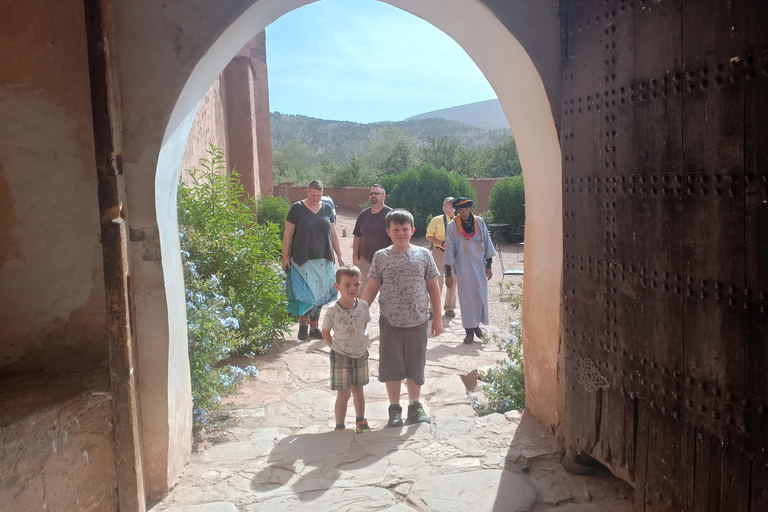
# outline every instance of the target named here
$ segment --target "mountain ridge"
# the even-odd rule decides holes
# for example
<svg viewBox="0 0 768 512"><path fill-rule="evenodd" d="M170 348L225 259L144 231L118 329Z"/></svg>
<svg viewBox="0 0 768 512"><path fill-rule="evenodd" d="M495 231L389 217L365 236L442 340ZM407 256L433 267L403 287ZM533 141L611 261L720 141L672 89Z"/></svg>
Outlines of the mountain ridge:
<svg viewBox="0 0 768 512"><path fill-rule="evenodd" d="M495 147L512 133L507 129L491 130L483 129L457 121L431 117L431 118L407 120L392 122L385 121L365 124L345 121L335 121L274 112L270 114L273 151L280 151L288 145L299 143L307 148L315 156L329 157L339 163L345 162L350 155L361 154L389 128L393 127L416 140L416 148L427 147L429 138L439 139L450 137L456 138L461 146L467 149L473 149L486 146Z"/></svg>
<svg viewBox="0 0 768 512"><path fill-rule="evenodd" d="M477 128L489 130L510 129L508 121L501 105L498 99L487 100L435 110L406 118L404 121L438 118L460 122Z"/></svg>

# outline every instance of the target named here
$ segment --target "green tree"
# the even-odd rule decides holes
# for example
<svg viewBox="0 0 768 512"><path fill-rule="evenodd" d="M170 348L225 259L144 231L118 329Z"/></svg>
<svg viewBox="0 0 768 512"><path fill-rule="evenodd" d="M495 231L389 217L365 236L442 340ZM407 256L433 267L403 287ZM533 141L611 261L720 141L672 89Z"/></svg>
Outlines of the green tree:
<svg viewBox="0 0 768 512"><path fill-rule="evenodd" d="M462 147L459 140L455 137L446 137L436 138L428 135L427 140L427 146L421 150L421 156L424 163L428 163L439 169L440 168L472 178L477 177L479 173L478 160L476 152L471 151Z"/></svg>
<svg viewBox="0 0 768 512"><path fill-rule="evenodd" d="M314 155L312 151L306 144L294 139L289 141L278 150L273 150L273 173L276 183L287 181L302 182L306 176L306 172L312 165L314 161Z"/></svg>
<svg viewBox="0 0 768 512"><path fill-rule="evenodd" d="M368 186L373 182L371 174L365 170L361 161L352 155L343 167L337 169L335 173L331 177L329 181L330 185L335 188L339 188L349 186L353 187L362 186Z"/></svg>
<svg viewBox="0 0 768 512"><path fill-rule="evenodd" d="M424 236L426 232L426 221L427 217L441 212L444 199L449 196L457 197L461 196L476 199L474 190L466 177L437 168L430 164L423 164L417 169L410 169L404 173L397 175L383 176L380 181L387 191L387 204L394 208L403 208L413 213L416 230L415 237Z"/></svg>
<svg viewBox="0 0 768 512"><path fill-rule="evenodd" d="M513 137L507 137L501 144L494 148L488 149L486 153L487 160L484 165L484 169L482 175L485 177L500 177L520 175L522 170L517 150L515 141Z"/></svg>
<svg viewBox="0 0 768 512"><path fill-rule="evenodd" d="M320 174L322 177L317 179L328 180L330 184L331 177L335 175L339 171L340 165L331 157L327 155L323 158L320 168Z"/></svg>
<svg viewBox="0 0 768 512"><path fill-rule="evenodd" d="M489 202L489 206L494 222L499 223L507 223L512 228L518 227L524 225L525 219L525 210L524 206L525 200L523 177L521 173L513 177L507 177L499 181L494 187L490 195Z"/></svg>
<svg viewBox="0 0 768 512"><path fill-rule="evenodd" d="M398 174L416 166L416 140L402 131L388 124L371 143L363 158L366 165L378 176L392 174Z"/></svg>

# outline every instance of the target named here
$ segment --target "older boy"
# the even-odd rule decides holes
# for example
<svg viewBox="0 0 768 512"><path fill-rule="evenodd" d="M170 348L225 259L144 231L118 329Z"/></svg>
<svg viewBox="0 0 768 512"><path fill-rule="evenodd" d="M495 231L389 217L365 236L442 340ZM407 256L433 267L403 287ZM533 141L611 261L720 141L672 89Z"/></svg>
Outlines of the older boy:
<svg viewBox="0 0 768 512"><path fill-rule="evenodd" d="M366 326L370 319L368 303L357 298L361 283L361 272L355 265L346 265L337 270L335 287L340 293L340 298L326 312L322 327L322 337L331 350L330 356L331 372L331 389L338 391L335 408L336 431L344 430L347 406L351 394L356 415L356 432L361 433L370 431L365 415L365 402L363 388L369 382L368 351L369 341Z"/></svg>
<svg viewBox="0 0 768 512"><path fill-rule="evenodd" d="M406 380L409 402L407 419L412 423L420 422L431 423L419 400L421 387L425 380L428 313L429 303L436 312L440 308L439 273L431 254L427 249L409 244L414 231L412 214L397 208L386 215L387 231L393 243L390 247L377 251L372 259L369 282L362 300L370 304L380 290L380 340L379 381L385 382L390 405L387 427L399 427L403 426L402 409L399 403L402 378ZM431 334L438 337L443 331L441 319L439 315L432 321Z"/></svg>

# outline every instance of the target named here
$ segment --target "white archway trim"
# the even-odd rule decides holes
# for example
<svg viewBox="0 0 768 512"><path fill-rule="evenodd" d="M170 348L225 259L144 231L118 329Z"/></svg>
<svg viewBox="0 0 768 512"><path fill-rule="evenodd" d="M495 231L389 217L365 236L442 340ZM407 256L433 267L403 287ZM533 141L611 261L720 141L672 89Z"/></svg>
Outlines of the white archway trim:
<svg viewBox="0 0 768 512"><path fill-rule="evenodd" d="M525 252L526 257L523 327L527 372L528 407L544 422L557 424L562 419L557 374L562 256L562 229L561 154L556 130L545 88L533 62L521 44L484 4L476 0L381 0L418 16L442 30L459 44L477 64L495 91L506 113L516 140L525 179L527 222ZM155 175L155 204L160 238L169 328L168 394L170 450L169 457L178 465L178 444L172 439L188 439L188 422L174 423L180 410L189 411L188 392L174 380L188 373L185 306L176 214L176 196L182 157L191 122L201 98L232 57L254 36L285 13L312 2L308 0L258 0L230 25L202 57L190 75L175 104L164 135Z"/></svg>

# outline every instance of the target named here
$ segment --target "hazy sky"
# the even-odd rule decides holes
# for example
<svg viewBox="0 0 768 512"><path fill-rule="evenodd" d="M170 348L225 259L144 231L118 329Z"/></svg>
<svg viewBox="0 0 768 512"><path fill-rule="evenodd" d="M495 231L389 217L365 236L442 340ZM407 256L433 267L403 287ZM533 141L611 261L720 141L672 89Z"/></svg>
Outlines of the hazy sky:
<svg viewBox="0 0 768 512"><path fill-rule="evenodd" d="M424 112L479 101L496 98L495 93L475 64L457 43L433 26L406 12L374 0L323 0L290 12L267 27L267 56L269 79L270 110L319 118L360 122L397 121Z"/></svg>

